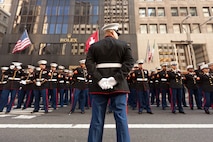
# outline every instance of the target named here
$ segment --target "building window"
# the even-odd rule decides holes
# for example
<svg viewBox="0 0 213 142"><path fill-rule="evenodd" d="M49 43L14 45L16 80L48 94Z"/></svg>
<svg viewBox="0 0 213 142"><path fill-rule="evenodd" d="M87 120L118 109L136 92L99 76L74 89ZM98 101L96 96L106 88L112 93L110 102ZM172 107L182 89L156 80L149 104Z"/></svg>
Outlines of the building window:
<svg viewBox="0 0 213 142"><path fill-rule="evenodd" d="M159 33L163 33L161 34L167 33L167 29L166 24L160 24L159 27Z"/></svg>
<svg viewBox="0 0 213 142"><path fill-rule="evenodd" d="M71 46L71 55L85 55L85 44L83 43L73 43Z"/></svg>
<svg viewBox="0 0 213 142"><path fill-rule="evenodd" d="M155 24L150 24L149 27L149 32L150 34L157 33L157 25Z"/></svg>
<svg viewBox="0 0 213 142"><path fill-rule="evenodd" d="M175 24L174 23L173 28L174 33L180 33L180 24Z"/></svg>
<svg viewBox="0 0 213 142"><path fill-rule="evenodd" d="M208 34L209 33L213 33L213 24L208 24L206 25L207 29Z"/></svg>
<svg viewBox="0 0 213 142"><path fill-rule="evenodd" d="M196 7L190 7L190 12L191 16L198 16L197 13Z"/></svg>
<svg viewBox="0 0 213 142"><path fill-rule="evenodd" d="M185 7L180 7L180 16L187 16L188 15L187 8Z"/></svg>
<svg viewBox="0 0 213 142"><path fill-rule="evenodd" d="M40 22L41 16L40 18L41 10L41 0L29 0L27 1L23 0L19 0L18 6L17 9L16 14L13 21L14 21L13 25L12 33L23 33L23 32L25 28L27 29L29 33L38 33L38 23Z"/></svg>
<svg viewBox="0 0 213 142"><path fill-rule="evenodd" d="M148 34L147 33L147 24L141 24L140 27L140 31L139 32L143 34L144 33Z"/></svg>
<svg viewBox="0 0 213 142"><path fill-rule="evenodd" d="M181 28L182 28L182 33L190 33L190 24L183 24Z"/></svg>
<svg viewBox="0 0 213 142"><path fill-rule="evenodd" d="M163 44L158 44L159 58L160 64L162 64L164 62L170 62L175 60L174 52L175 54L174 49L174 45L165 43L166 44L161 43Z"/></svg>
<svg viewBox="0 0 213 142"><path fill-rule="evenodd" d="M192 28L191 32L194 33L201 33L200 30L200 24L192 24Z"/></svg>
<svg viewBox="0 0 213 142"><path fill-rule="evenodd" d="M178 8L176 7L172 7L171 10L171 15L174 16L178 16Z"/></svg>
<svg viewBox="0 0 213 142"><path fill-rule="evenodd" d="M65 50L66 46L62 43L40 43L39 49L39 53L37 54L42 55L65 55Z"/></svg>
<svg viewBox="0 0 213 142"><path fill-rule="evenodd" d="M213 14L213 7L211 9Z"/></svg>
<svg viewBox="0 0 213 142"><path fill-rule="evenodd" d="M3 22L7 22L7 17L5 16L3 16Z"/></svg>
<svg viewBox="0 0 213 142"><path fill-rule="evenodd" d="M139 17L146 17L146 8L140 8L139 11Z"/></svg>
<svg viewBox="0 0 213 142"><path fill-rule="evenodd" d="M164 8L158 8L158 16L161 17L161 16L164 17L165 16L165 12Z"/></svg>
<svg viewBox="0 0 213 142"><path fill-rule="evenodd" d="M148 16L152 17L150 16L156 16L156 9L154 8L148 8Z"/></svg>
<svg viewBox="0 0 213 142"><path fill-rule="evenodd" d="M209 17L210 16L210 12L208 7L203 7L203 13L204 17Z"/></svg>
<svg viewBox="0 0 213 142"><path fill-rule="evenodd" d="M129 21L130 23L129 14L129 0L104 0L104 15L100 15L103 16L104 16L104 22L105 24L110 23L124 23L122 24L121 24L121 28L118 30L122 33L120 34L125 34L129 33L129 26L130 28ZM138 10L139 10L138 13L140 16L141 17L146 16L141 13L144 13L140 11L140 7ZM87 0L90 2L93 0ZM100 0L96 0L98 1Z"/></svg>
<svg viewBox="0 0 213 142"><path fill-rule="evenodd" d="M70 19L69 14L70 9L69 6L69 1L67 0L60 1L56 1L48 0L47 3L46 8L45 19L43 29L43 34L67 34L68 28L68 26L67 26L69 22L68 19Z"/></svg>

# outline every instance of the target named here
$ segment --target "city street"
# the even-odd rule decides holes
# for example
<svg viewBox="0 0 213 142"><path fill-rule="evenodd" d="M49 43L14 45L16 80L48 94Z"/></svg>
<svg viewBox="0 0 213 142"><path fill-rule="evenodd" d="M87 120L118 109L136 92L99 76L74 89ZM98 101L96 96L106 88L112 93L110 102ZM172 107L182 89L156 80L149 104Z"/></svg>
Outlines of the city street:
<svg viewBox="0 0 213 142"><path fill-rule="evenodd" d="M29 142L86 142L87 140L88 131L91 115L91 107L88 111L87 109L85 114L81 114L80 110L76 110L76 112L68 116L70 106L58 109L45 114L42 112L31 114L32 108L25 110L12 110L10 114L0 113L0 142L22 142L24 141ZM185 142L183 141L192 142L208 142L212 141L213 137L212 133L213 127L213 109L210 115L205 114L203 110L190 110L189 107L184 107L186 114L179 114L181 113L172 114L168 107L167 110L160 110L162 109L152 105L153 115L143 112L140 116L137 112L137 110L133 110L129 109L128 112L129 130L132 142ZM112 113L110 114L106 114L105 128L104 131L103 142L116 142L116 134L113 115Z"/></svg>

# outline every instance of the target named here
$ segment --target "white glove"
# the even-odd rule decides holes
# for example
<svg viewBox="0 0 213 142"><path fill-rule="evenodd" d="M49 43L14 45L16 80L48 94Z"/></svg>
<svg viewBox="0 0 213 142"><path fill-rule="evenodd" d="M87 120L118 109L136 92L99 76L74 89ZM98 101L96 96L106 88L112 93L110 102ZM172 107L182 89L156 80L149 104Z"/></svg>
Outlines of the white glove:
<svg viewBox="0 0 213 142"><path fill-rule="evenodd" d="M108 80L108 84L113 87L114 86L118 83L117 82L114 77L110 77L106 80Z"/></svg>
<svg viewBox="0 0 213 142"><path fill-rule="evenodd" d="M113 87L108 84L108 79L106 78L102 78L98 83L99 86L104 90L111 88Z"/></svg>
<svg viewBox="0 0 213 142"><path fill-rule="evenodd" d="M11 70L15 68L15 66L14 65L10 65L10 68Z"/></svg>
<svg viewBox="0 0 213 142"><path fill-rule="evenodd" d="M15 67L19 70L23 68L20 66Z"/></svg>
<svg viewBox="0 0 213 142"><path fill-rule="evenodd" d="M36 82L36 86L41 86L41 82Z"/></svg>
<svg viewBox="0 0 213 142"><path fill-rule="evenodd" d="M26 85L26 80L21 80L20 83L24 85Z"/></svg>

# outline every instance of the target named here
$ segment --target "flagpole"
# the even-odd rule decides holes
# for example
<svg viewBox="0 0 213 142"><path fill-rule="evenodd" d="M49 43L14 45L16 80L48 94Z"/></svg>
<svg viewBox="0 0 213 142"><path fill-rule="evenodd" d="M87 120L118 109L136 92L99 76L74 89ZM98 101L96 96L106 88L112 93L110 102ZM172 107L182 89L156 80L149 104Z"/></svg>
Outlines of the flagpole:
<svg viewBox="0 0 213 142"><path fill-rule="evenodd" d="M96 30L98 33L98 40L100 40L100 31L99 27L100 29L99 24L96 29Z"/></svg>

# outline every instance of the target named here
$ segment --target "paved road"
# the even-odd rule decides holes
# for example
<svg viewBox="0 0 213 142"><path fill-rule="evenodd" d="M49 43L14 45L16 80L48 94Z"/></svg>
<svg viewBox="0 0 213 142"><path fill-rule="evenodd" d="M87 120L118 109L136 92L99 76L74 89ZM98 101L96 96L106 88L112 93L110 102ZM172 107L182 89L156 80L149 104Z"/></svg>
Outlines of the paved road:
<svg viewBox="0 0 213 142"><path fill-rule="evenodd" d="M12 110L10 114L5 115L4 113L0 113L0 142L68 142L86 142L88 133L88 129L91 116L91 109L87 110L85 114L81 114L80 110L76 110L76 112L68 116L70 106L67 107L52 111L46 115L42 111L38 113L31 114L32 109L22 110ZM130 130L131 140L133 142L203 142L209 142L213 141L213 109L210 115L206 115L203 110L191 110L187 107L185 110L186 114L172 114L168 107L167 110L161 110L161 108L157 108L156 106L152 106L154 114L152 115L146 113L140 114L142 115L137 114L137 110L128 110L129 132ZM113 114L106 114L105 128L104 133L103 142L116 142L116 136Z"/></svg>

